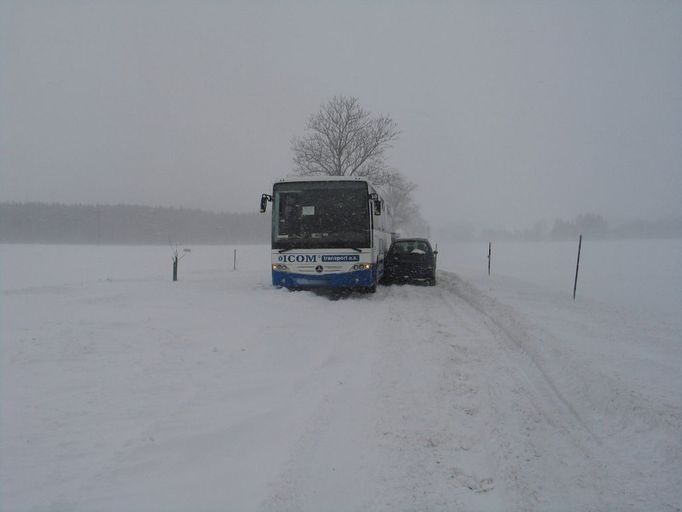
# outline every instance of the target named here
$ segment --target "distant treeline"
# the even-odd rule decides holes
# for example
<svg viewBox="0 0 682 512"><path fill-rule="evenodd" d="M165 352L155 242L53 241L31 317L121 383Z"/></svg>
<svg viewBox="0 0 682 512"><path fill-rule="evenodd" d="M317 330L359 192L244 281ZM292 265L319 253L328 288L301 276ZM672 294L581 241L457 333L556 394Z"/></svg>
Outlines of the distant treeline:
<svg viewBox="0 0 682 512"><path fill-rule="evenodd" d="M541 220L527 229L509 231L505 230L489 229L477 230L470 226L459 224L455 224L439 230L437 234L441 239L447 239L455 241L531 241L570 240L575 239L581 234L589 239L595 240L604 239L649 239L682 238L682 217L668 217L655 220L635 220L615 222L608 222L601 214L587 213L576 216L573 220L557 219L551 227Z"/></svg>
<svg viewBox="0 0 682 512"><path fill-rule="evenodd" d="M168 244L170 239L174 244L220 244L243 243L267 243L269 239L269 216L256 213L216 213L195 209L125 205L76 205L33 203L0 203L0 242L9 243L117 244Z"/></svg>

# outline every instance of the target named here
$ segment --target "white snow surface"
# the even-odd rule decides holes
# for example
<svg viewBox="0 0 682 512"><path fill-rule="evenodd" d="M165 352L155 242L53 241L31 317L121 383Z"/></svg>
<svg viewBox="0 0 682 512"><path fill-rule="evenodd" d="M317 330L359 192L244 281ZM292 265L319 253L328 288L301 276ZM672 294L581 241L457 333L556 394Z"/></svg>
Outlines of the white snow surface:
<svg viewBox="0 0 682 512"><path fill-rule="evenodd" d="M493 247L492 277L487 275L487 244L440 244L438 286L381 285L375 294L335 295L274 289L270 283L268 246L238 247L237 271L233 271L233 247L195 247L180 263L180 282L170 282L171 261L169 247L0 246L0 509L10 511L370 511L681 510L682 485L682 241L585 242L576 302L572 298L576 243L501 244Z"/></svg>

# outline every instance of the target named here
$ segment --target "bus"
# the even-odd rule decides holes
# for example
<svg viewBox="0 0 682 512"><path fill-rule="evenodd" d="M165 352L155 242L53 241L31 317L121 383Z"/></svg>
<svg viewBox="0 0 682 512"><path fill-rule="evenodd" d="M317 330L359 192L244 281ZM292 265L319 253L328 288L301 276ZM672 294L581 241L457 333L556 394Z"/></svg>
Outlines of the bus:
<svg viewBox="0 0 682 512"><path fill-rule="evenodd" d="M391 230L389 210L378 190L367 179L352 177L299 177L279 180L273 186L272 194L262 194L260 212L265 213L268 202L272 202L272 226L271 230L272 248L271 264L273 286L292 289L311 288L342 288L373 292L384 273L384 259L391 242Z"/></svg>

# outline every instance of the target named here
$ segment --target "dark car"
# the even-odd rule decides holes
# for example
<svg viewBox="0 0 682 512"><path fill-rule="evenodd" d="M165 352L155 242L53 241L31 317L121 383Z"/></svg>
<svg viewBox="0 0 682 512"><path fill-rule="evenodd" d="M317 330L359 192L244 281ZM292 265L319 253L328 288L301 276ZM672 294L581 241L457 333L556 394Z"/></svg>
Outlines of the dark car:
<svg viewBox="0 0 682 512"><path fill-rule="evenodd" d="M387 281L423 281L432 286L436 284L436 258L438 251L433 250L428 240L423 238L402 238L394 241L390 248L385 261L385 273Z"/></svg>

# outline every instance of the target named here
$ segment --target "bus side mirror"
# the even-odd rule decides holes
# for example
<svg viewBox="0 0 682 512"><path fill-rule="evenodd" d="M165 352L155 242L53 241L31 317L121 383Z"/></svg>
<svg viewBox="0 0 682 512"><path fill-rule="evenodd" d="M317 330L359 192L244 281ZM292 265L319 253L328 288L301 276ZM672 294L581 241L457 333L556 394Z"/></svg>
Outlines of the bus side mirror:
<svg viewBox="0 0 682 512"><path fill-rule="evenodd" d="M377 215L381 215L382 209L381 201L377 193L372 193L368 195L370 196L369 197L372 202L374 209L374 214Z"/></svg>
<svg viewBox="0 0 682 512"><path fill-rule="evenodd" d="M268 201L272 201L272 196L271 196L267 194L262 194L260 202L260 213L262 213L266 212L267 207L267 203Z"/></svg>

